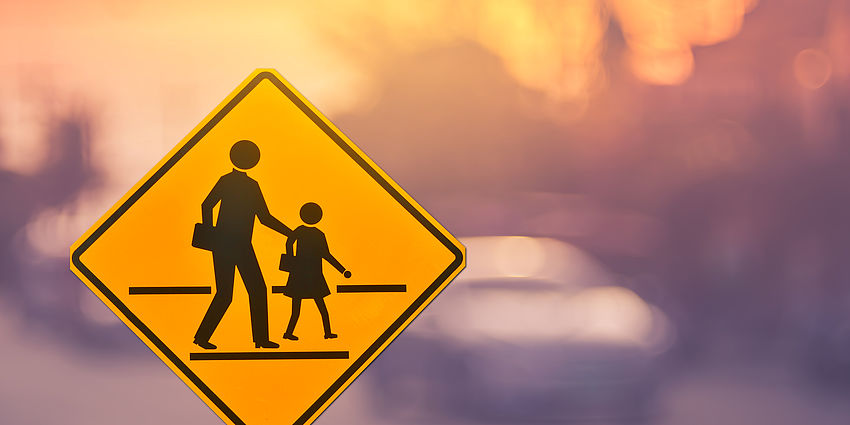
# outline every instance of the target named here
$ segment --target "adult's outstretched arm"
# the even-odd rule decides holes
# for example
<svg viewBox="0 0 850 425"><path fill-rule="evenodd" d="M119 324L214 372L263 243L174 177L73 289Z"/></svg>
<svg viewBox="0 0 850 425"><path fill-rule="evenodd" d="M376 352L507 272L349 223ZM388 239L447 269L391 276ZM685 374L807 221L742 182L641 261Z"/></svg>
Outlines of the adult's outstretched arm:
<svg viewBox="0 0 850 425"><path fill-rule="evenodd" d="M293 233L290 228L270 214L267 205L261 192L258 187L257 191L258 197L258 204L257 217L262 224L288 237L291 237Z"/></svg>

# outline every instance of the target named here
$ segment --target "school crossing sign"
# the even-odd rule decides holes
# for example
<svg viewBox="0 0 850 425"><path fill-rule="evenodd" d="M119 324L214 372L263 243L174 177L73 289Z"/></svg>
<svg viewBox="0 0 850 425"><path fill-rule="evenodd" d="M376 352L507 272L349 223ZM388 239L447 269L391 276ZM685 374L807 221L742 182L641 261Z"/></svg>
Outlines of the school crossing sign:
<svg viewBox="0 0 850 425"><path fill-rule="evenodd" d="M246 80L71 247L71 268L130 328L228 424L310 424L465 266L465 249L455 239L274 70L257 70Z"/></svg>

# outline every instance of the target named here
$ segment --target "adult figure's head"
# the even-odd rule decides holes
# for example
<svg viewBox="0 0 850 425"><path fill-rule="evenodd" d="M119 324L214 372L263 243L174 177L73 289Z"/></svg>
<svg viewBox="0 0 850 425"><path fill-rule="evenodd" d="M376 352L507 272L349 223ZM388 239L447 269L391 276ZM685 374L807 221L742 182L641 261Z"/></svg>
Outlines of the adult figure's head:
<svg viewBox="0 0 850 425"><path fill-rule="evenodd" d="M256 144L248 140L242 140L235 143L230 150L230 158L234 166L240 169L245 170L252 168L258 163L260 156L260 151Z"/></svg>
<svg viewBox="0 0 850 425"><path fill-rule="evenodd" d="M318 223L322 217L322 209L318 204L311 202L302 205L300 212L300 216L306 224L311 225Z"/></svg>

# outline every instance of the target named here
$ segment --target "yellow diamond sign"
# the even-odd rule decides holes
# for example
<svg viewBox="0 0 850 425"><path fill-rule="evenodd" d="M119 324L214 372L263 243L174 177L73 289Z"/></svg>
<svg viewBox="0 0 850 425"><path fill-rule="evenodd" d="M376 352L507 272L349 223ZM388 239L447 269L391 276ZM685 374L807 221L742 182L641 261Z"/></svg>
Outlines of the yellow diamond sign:
<svg viewBox="0 0 850 425"><path fill-rule="evenodd" d="M179 376L228 424L310 424L464 267L464 248L309 102L273 70L259 70L250 76L85 234L71 247L71 269Z"/></svg>

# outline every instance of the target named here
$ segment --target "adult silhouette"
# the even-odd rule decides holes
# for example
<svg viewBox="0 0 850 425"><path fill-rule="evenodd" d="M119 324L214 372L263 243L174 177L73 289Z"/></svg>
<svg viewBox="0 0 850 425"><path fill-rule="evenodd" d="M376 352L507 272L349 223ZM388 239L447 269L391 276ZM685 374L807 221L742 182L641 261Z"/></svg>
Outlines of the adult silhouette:
<svg viewBox="0 0 850 425"><path fill-rule="evenodd" d="M260 153L257 145L247 139L234 144L230 151L230 159L235 167L233 171L221 177L202 203L202 220L204 224L213 225L213 208L220 203L219 211L214 232L216 243L212 251L216 286L216 291L211 303L194 337L194 343L205 349L217 348L209 340L232 301L235 270L238 269L248 293L253 339L256 348L278 348L278 344L268 340L268 317L267 288L251 242L255 218L262 224L288 236L292 233L289 228L270 214L258 183L249 177L244 170L252 169L259 161Z"/></svg>

